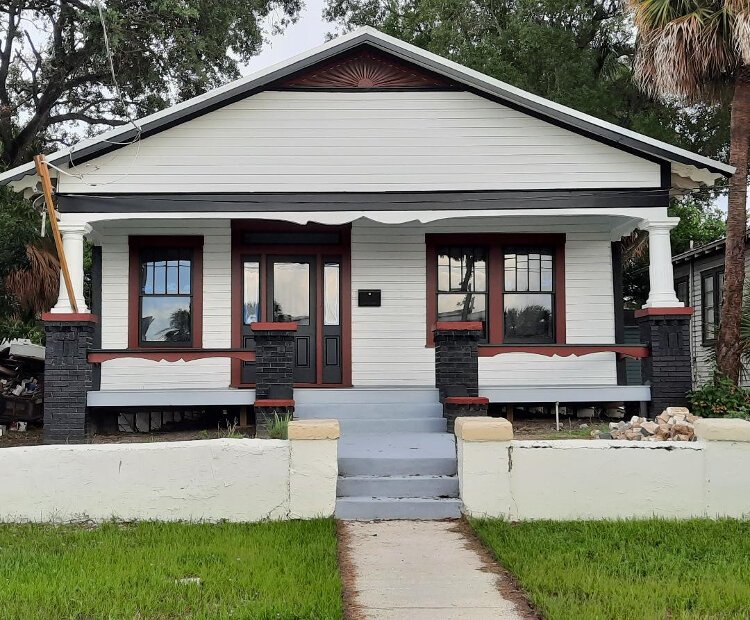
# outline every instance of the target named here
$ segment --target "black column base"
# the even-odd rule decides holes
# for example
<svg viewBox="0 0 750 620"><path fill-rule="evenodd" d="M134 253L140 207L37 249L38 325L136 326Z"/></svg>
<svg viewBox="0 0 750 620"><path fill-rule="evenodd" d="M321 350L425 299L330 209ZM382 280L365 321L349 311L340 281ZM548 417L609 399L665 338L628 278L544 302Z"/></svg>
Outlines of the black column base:
<svg viewBox="0 0 750 620"><path fill-rule="evenodd" d="M89 439L90 427L87 400L87 394L93 387L93 368L87 359L87 354L93 343L95 324L98 320L95 315L83 314L50 314L43 315L46 340L44 390L44 419L43 440L45 444L85 443Z"/></svg>
<svg viewBox="0 0 750 620"><path fill-rule="evenodd" d="M688 406L687 395L692 388L692 378L689 325L692 312L692 308L649 308L636 312L636 317L640 331L641 342L650 347L651 356L642 360L641 367L642 382L651 386L651 400L648 406L648 415L653 418L670 406Z"/></svg>

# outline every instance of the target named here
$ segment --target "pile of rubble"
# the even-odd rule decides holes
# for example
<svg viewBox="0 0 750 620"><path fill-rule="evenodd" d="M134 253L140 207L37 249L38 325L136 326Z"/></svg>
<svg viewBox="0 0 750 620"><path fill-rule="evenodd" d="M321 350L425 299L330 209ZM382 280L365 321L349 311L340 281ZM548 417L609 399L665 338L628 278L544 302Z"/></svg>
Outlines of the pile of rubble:
<svg viewBox="0 0 750 620"><path fill-rule="evenodd" d="M694 423L698 416L692 415L686 407L669 407L652 421L644 417L634 416L628 421L611 422L609 432L597 431L592 431L592 437L600 439L621 439L635 441L695 441Z"/></svg>
<svg viewBox="0 0 750 620"><path fill-rule="evenodd" d="M45 349L41 346L21 341L8 344L0 344L0 425L19 430L25 430L26 424L40 422L43 416L42 405L42 395Z"/></svg>

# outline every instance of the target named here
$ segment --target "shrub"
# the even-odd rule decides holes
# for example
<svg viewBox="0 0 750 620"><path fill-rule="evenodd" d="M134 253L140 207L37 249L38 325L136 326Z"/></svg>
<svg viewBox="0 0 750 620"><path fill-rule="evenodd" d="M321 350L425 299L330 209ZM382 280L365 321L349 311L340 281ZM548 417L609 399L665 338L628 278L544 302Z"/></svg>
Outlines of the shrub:
<svg viewBox="0 0 750 620"><path fill-rule="evenodd" d="M746 390L737 386L727 377L716 375L712 381L708 382L688 395L692 413L701 417L713 418L720 417L733 417L750 419L750 393Z"/></svg>

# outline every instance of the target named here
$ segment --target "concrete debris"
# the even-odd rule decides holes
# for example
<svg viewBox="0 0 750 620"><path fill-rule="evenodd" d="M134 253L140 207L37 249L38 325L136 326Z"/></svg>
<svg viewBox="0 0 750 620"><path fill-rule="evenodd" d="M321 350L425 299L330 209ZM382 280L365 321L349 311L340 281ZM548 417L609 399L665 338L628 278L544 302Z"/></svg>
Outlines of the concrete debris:
<svg viewBox="0 0 750 620"><path fill-rule="evenodd" d="M592 431L591 436L597 439L617 439L633 441L695 441L694 423L699 417L691 414L687 408L681 407L669 407L652 421L644 417L634 416L628 421L610 422L609 427L609 432L596 430Z"/></svg>

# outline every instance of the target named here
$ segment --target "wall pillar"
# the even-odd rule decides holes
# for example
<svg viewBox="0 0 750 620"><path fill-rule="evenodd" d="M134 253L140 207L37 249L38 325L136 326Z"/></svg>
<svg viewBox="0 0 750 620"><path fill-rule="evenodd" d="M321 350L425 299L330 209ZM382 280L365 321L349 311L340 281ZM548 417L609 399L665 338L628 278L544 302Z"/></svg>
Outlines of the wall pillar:
<svg viewBox="0 0 750 620"><path fill-rule="evenodd" d="M641 360L641 373L643 383L651 386L651 401L648 408L650 417L660 414L668 406L687 406L687 394L692 388L692 381L689 326L692 308L676 307L672 308L645 308L634 313L640 329L641 342L650 347L651 356Z"/></svg>
<svg viewBox="0 0 750 620"><path fill-rule="evenodd" d="M91 228L86 224L68 224L61 222L59 226L62 235L63 247L70 275L77 306L78 313L87 313L88 309L84 297L84 268L83 264L84 252L84 236ZM70 313L74 311L69 299L64 279L61 270L60 279L60 285L57 304L52 308L51 313Z"/></svg>
<svg viewBox="0 0 750 620"><path fill-rule="evenodd" d="M92 388L93 368L87 359L87 354L93 343L95 325L98 319L95 315L80 313L76 314L48 313L43 316L46 338L44 392L44 442L48 444L63 443L81 443L87 440L90 428L87 404L87 394Z"/></svg>
<svg viewBox="0 0 750 620"><path fill-rule="evenodd" d="M478 341L482 333L482 326L480 322L438 322L435 327L435 358L436 386L439 390L441 403L448 396L478 396Z"/></svg>
<svg viewBox="0 0 750 620"><path fill-rule="evenodd" d="M674 279L671 250L670 232L679 222L679 218L666 218L664 220L650 221L645 224L649 234L649 271L650 293L644 308L672 308L683 307L683 303L678 300L674 287Z"/></svg>
<svg viewBox="0 0 750 620"><path fill-rule="evenodd" d="M293 417L294 408L293 391L293 379L295 347L295 335L297 328L296 323L279 323L257 322L250 325L254 335L256 352L256 390L254 407L256 430L256 437L268 437L268 424L275 415Z"/></svg>

